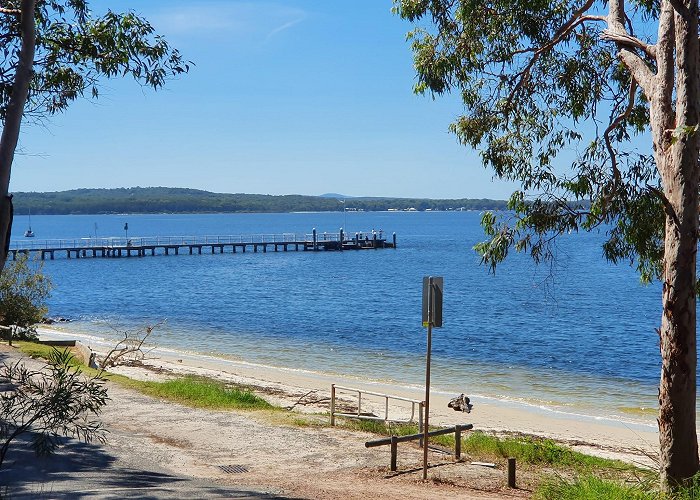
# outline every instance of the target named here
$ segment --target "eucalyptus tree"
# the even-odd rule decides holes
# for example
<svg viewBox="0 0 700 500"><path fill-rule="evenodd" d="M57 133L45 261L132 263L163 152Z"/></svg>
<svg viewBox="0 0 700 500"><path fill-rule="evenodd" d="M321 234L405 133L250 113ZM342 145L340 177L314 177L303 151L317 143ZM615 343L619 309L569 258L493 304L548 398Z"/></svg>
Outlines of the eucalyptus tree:
<svg viewBox="0 0 700 500"><path fill-rule="evenodd" d="M659 393L659 415L661 478L666 488L693 476L699 469L696 429L696 257L698 241L698 127L700 96L697 0L492 0L395 0L395 11L417 26L409 35L414 53L418 92L438 95L453 92L461 97L463 112L450 127L464 145L479 149L484 164L498 177L518 182L520 187L509 200L509 214L486 213L481 220L489 239L475 247L492 270L513 250L529 253L537 262L553 258L553 241L562 234L597 228L605 230L604 256L613 262L628 261L636 265L644 281L661 280L663 309L659 331L662 366Z"/></svg>
<svg viewBox="0 0 700 500"><path fill-rule="evenodd" d="M116 13L110 10L104 15L96 17L91 13L87 0L0 0L0 53L4 59L0 63L0 118L2 122L2 134L0 138L0 271L4 265L7 256L12 220L12 201L9 192L10 175L22 121L28 117L40 118L63 111L73 101L81 97L98 98L100 77L130 76L144 85L159 89L172 76L187 72L189 68L179 52L158 35L148 21L132 12Z"/></svg>

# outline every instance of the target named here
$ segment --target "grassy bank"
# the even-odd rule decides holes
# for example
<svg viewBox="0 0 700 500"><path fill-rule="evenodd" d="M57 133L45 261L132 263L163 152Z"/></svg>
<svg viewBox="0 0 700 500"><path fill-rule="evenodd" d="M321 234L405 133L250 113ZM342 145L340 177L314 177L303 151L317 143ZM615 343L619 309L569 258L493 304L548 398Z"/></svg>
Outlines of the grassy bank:
<svg viewBox="0 0 700 500"><path fill-rule="evenodd" d="M254 394L251 388L243 386L232 386L205 377L186 376L161 382L135 380L124 376L105 372L100 372L85 365L75 356L71 361L72 365L78 367L88 376L94 376L99 375L103 378L150 396L171 401L193 407L220 410L230 409L243 410L270 410L276 408L264 399ZM54 347L28 342L16 342L16 346L25 354L32 357L46 358Z"/></svg>

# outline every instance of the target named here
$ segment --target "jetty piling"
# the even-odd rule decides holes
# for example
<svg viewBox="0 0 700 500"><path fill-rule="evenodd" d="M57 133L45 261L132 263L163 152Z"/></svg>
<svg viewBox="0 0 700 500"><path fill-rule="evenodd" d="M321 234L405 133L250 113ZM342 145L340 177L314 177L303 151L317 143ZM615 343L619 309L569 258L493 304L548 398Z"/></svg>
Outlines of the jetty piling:
<svg viewBox="0 0 700 500"><path fill-rule="evenodd" d="M348 239L348 234L341 228L338 233L318 233L314 227L311 234L297 234L293 233L226 236L198 236L90 238L22 241L15 241L10 244L9 253L14 261L19 254L34 254L42 260L53 260L58 256L80 259L89 257L114 258L135 256L140 257L162 255L194 254L195 250L200 256L205 248L210 254L236 253L239 249L243 254L250 248L255 253L267 253L269 247L278 252L280 248L285 252L292 248L296 251L333 251L396 248L396 233L390 242L373 231L354 232L354 237Z"/></svg>

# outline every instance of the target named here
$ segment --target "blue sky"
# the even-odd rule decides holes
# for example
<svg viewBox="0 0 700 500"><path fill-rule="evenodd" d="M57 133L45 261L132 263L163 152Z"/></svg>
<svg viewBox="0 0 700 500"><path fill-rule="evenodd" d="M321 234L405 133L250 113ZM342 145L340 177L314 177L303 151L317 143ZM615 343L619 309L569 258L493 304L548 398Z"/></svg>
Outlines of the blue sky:
<svg viewBox="0 0 700 500"><path fill-rule="evenodd" d="M168 83L159 93L141 87L130 79L105 81L99 101L78 101L63 114L23 128L19 153L14 164L11 185L12 191L50 191L87 187L174 186L225 192L314 195L331 192L360 196L507 198L514 186L496 179L482 166L477 153L459 145L447 126L461 112L458 99L416 96L412 89L415 79L411 51L404 34L412 27L391 13L392 0L317 1L155 0L91 1L94 12L131 9L147 17L186 58L196 63L189 74Z"/></svg>

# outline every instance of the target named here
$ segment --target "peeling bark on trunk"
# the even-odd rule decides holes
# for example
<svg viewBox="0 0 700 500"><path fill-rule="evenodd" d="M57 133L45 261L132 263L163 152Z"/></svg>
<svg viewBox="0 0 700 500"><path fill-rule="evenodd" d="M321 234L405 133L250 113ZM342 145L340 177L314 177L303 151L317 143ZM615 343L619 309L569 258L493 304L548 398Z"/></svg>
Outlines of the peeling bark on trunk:
<svg viewBox="0 0 700 500"><path fill-rule="evenodd" d="M662 368L659 392L659 417L661 482L664 488L674 488L698 472L699 467L696 425L696 375L697 359L696 336L696 296L695 291L698 236L698 150L699 146L698 133L680 135L675 144L657 144L657 161L663 179L666 209L664 265L663 272L663 310L660 334ZM675 88L676 92L675 123L677 127L692 127L698 124L700 113L700 65L698 59L698 13L697 0L684 1L690 13L686 18L676 13L674 21L675 39ZM657 132L668 134L669 128L662 132L657 125Z"/></svg>
<svg viewBox="0 0 700 500"><path fill-rule="evenodd" d="M684 193L671 203L679 217L676 219L667 215L666 226L665 257L663 291L663 312L660 336L662 367L659 395L659 416L661 480L663 484L671 487L693 476L698 470L698 448L696 430L696 297L694 292L696 262L698 219L697 174L694 181L684 181Z"/></svg>
<svg viewBox="0 0 700 500"><path fill-rule="evenodd" d="M22 118L31 80L36 37L34 16L35 8L35 0L21 0L21 20L20 25L22 40L18 64L12 89L12 94L7 109L0 141L0 272L4 266L8 252L12 221L12 201L9 192L9 187L11 168L19 136Z"/></svg>

